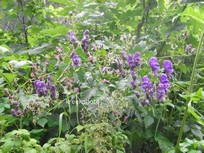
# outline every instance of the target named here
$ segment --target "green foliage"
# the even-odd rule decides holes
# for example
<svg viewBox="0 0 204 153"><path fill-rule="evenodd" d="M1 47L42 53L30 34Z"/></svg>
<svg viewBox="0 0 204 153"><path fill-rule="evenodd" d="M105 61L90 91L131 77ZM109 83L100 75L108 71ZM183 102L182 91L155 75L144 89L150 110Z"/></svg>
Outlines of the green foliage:
<svg viewBox="0 0 204 153"><path fill-rule="evenodd" d="M202 2L163 0L112 0L108 2L103 0L76 0L72 1L64 0L26 0L10 1L0 0L0 147L0 152L45 152L49 153L62 152L86 152L114 152L118 153L145 152L155 153L162 152L203 152L204 101L203 94L203 44L201 35L204 24L204 8ZM152 56L157 57L160 67L158 74L165 73L163 66L163 60L172 60L174 70L173 75L168 78L171 83L171 87L163 102L159 102L156 94L151 99L142 87L142 77L146 75L150 78L156 93L160 83L159 76L154 76L149 65L149 60ZM132 76L128 61L121 58L120 51L126 51L127 55L140 52L142 64L135 69L136 77L136 87L131 86ZM82 42L83 32L88 29L90 43L88 53L84 52ZM36 80L44 82L46 86L45 95L40 95L35 83ZM73 50L81 60L80 66L73 68ZM68 30L73 31L76 38L77 45L73 45L69 39ZM55 89L54 98L52 96L50 85ZM136 90L140 95L135 94Z"/></svg>
<svg viewBox="0 0 204 153"><path fill-rule="evenodd" d="M0 141L1 145L2 143L0 150L3 153L9 153L16 152L21 153L29 151L30 152L36 153L40 153L42 152L42 148L38 145L36 140L31 138L30 139L30 134L27 130L23 129L18 129L20 130L15 130L6 134Z"/></svg>

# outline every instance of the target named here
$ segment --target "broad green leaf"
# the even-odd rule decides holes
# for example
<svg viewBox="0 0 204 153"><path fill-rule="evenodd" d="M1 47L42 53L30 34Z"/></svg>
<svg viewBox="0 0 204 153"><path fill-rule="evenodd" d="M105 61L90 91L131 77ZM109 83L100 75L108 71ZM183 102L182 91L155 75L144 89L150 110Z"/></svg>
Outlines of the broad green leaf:
<svg viewBox="0 0 204 153"><path fill-rule="evenodd" d="M174 145L169 139L160 134L159 134L157 135L156 135L155 139L158 143L160 148L162 151L162 152L166 152L172 150L172 149Z"/></svg>
<svg viewBox="0 0 204 153"><path fill-rule="evenodd" d="M186 8L184 12L179 15L183 16L187 16L197 21L198 22L202 23L204 26L204 14L203 16L204 12L201 8L200 10L199 7L194 7L190 6Z"/></svg>
<svg viewBox="0 0 204 153"><path fill-rule="evenodd" d="M13 81L16 76L16 74L12 73L3 73L3 75L5 79L7 82L8 84L9 82L9 84L13 82Z"/></svg>
<svg viewBox="0 0 204 153"><path fill-rule="evenodd" d="M78 132L80 132L83 128L84 130L84 126L80 125L79 125L76 127L77 131Z"/></svg>
<svg viewBox="0 0 204 153"><path fill-rule="evenodd" d="M39 125L42 127L46 126L44 125L49 121L45 118L40 118L37 123Z"/></svg>
<svg viewBox="0 0 204 153"><path fill-rule="evenodd" d="M20 51L19 51L15 54L31 54L29 55L34 54L38 54L42 52L44 50L42 49L48 48L52 45L47 43L45 44L44 44L41 46L31 49Z"/></svg>
<svg viewBox="0 0 204 153"><path fill-rule="evenodd" d="M154 118L149 115L148 115L144 117L144 123L146 128L147 128L153 124L154 122Z"/></svg>
<svg viewBox="0 0 204 153"><path fill-rule="evenodd" d="M66 27L62 25L58 25L58 26L54 28L46 29L40 31L41 34L48 34L54 37L58 36L63 35L63 36L67 34L70 29L71 28Z"/></svg>

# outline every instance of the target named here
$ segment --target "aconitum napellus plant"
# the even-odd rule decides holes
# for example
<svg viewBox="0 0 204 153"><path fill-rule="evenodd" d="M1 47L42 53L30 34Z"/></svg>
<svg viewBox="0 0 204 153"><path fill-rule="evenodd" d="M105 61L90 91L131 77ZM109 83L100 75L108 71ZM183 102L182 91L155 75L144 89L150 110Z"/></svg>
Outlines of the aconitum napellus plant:
<svg viewBox="0 0 204 153"><path fill-rule="evenodd" d="M132 81L130 81L130 83L135 91L135 93L142 93L140 94L135 94L137 97L138 98L142 96L143 97L141 102L145 105L150 103L144 103L144 101L148 101L150 102L156 98L159 102L163 102L167 96L166 94L169 92L170 84L170 83L169 79L172 75L174 71L172 62L169 60L164 60L163 63L164 73L159 74L160 70L160 65L156 57L151 57L148 61L148 63L151 68L153 73L153 77L159 78L157 79L153 79L156 81L152 82L149 76L150 75L144 75L142 78L141 82L141 86L137 86L140 85L136 83L137 75L137 69L134 69L139 66L140 66L142 62L141 61L140 54L141 53L137 52L132 55L130 54L127 56L126 52L122 51L121 50L121 55L123 60L126 61L126 59L129 66L130 72L130 73L132 77ZM138 91L138 89L142 89L143 93Z"/></svg>

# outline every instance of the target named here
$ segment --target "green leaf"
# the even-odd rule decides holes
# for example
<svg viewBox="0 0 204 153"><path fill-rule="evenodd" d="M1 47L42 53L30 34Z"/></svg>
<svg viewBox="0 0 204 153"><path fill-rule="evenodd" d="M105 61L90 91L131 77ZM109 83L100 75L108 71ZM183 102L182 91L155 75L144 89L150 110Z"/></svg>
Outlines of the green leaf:
<svg viewBox="0 0 204 153"><path fill-rule="evenodd" d="M54 37L62 35L66 35L67 33L67 32L71 29L62 25L60 25L54 28L46 29L40 31L41 34L48 34Z"/></svg>
<svg viewBox="0 0 204 153"><path fill-rule="evenodd" d="M154 118L149 115L148 115L144 117L144 123L146 128L147 128L154 123Z"/></svg>
<svg viewBox="0 0 204 153"><path fill-rule="evenodd" d="M79 125L76 127L77 131L78 132L80 132L83 128L84 130L84 126L80 125Z"/></svg>
<svg viewBox="0 0 204 153"><path fill-rule="evenodd" d="M196 121L202 125L203 127L204 125L204 117L199 113L195 111L198 111L191 106L191 102L189 102L188 106L188 110L191 114L192 115L196 118Z"/></svg>
<svg viewBox="0 0 204 153"><path fill-rule="evenodd" d="M40 118L37 123L39 125L42 127L46 126L44 125L49 121L45 118Z"/></svg>
<svg viewBox="0 0 204 153"><path fill-rule="evenodd" d="M204 26L204 15L203 17L204 12L201 8L200 10L199 7L194 7L190 6L186 8L184 12L179 15L183 16L187 16L197 21L198 22L202 23Z"/></svg>
<svg viewBox="0 0 204 153"><path fill-rule="evenodd" d="M45 44L44 44L41 46L31 49L20 51L19 51L15 54L27 54L27 53L31 55L32 54L38 54L42 52L43 50L43 49L47 48L51 46L52 45L47 43Z"/></svg>
<svg viewBox="0 0 204 153"><path fill-rule="evenodd" d="M201 98L203 98L203 88L199 88L199 89L196 93L191 96L191 100L195 102L196 100L196 102L200 101Z"/></svg>
<svg viewBox="0 0 204 153"><path fill-rule="evenodd" d="M159 148L163 151L161 152L166 152L172 150L172 149L174 145L169 139L160 134L158 134L157 136L156 134L155 140L158 142L159 146Z"/></svg>
<svg viewBox="0 0 204 153"><path fill-rule="evenodd" d="M8 84L12 83L14 79L16 76L16 74L12 73L3 73L3 75Z"/></svg>

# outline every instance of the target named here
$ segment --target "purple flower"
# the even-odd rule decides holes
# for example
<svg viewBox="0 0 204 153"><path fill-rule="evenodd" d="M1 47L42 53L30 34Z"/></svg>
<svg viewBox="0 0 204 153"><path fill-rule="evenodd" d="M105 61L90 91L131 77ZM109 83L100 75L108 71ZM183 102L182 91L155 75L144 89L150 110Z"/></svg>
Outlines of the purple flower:
<svg viewBox="0 0 204 153"><path fill-rule="evenodd" d="M134 94L137 96L135 97L139 97L140 96L140 92L136 90L135 89Z"/></svg>
<svg viewBox="0 0 204 153"><path fill-rule="evenodd" d="M167 75L167 76L171 76L173 72L174 71L173 66L170 60L165 60L163 63L164 69Z"/></svg>
<svg viewBox="0 0 204 153"><path fill-rule="evenodd" d="M131 70L133 70L133 69L141 64L140 54L141 53L138 52L134 53L134 55L129 54L128 57L128 63Z"/></svg>
<svg viewBox="0 0 204 153"><path fill-rule="evenodd" d="M16 101L14 101L13 104L17 109L19 107L19 103Z"/></svg>
<svg viewBox="0 0 204 153"><path fill-rule="evenodd" d="M133 88L136 88L137 86L137 85L136 81L133 80L130 82Z"/></svg>
<svg viewBox="0 0 204 153"><path fill-rule="evenodd" d="M162 73L160 76L160 83L162 83L164 85L165 89L166 92L170 91L168 90L170 87L170 83L166 74Z"/></svg>
<svg viewBox="0 0 204 153"><path fill-rule="evenodd" d="M161 83L160 83L158 87L157 88L157 97L159 101L159 102L163 102L165 97L166 91L165 85Z"/></svg>
<svg viewBox="0 0 204 153"><path fill-rule="evenodd" d="M135 63L132 55L130 55L132 54L128 55L128 63L131 70L133 70L135 67Z"/></svg>
<svg viewBox="0 0 204 153"><path fill-rule="evenodd" d="M14 115L16 114L16 110L15 109L11 109L10 112L13 116Z"/></svg>
<svg viewBox="0 0 204 153"><path fill-rule="evenodd" d="M89 30L85 30L84 35L84 36L81 42L81 46L85 53L88 54L89 46L90 42L89 37Z"/></svg>
<svg viewBox="0 0 204 153"><path fill-rule="evenodd" d="M70 30L68 33L68 38L71 44L73 44L75 46L79 45L78 44L78 43L73 31Z"/></svg>
<svg viewBox="0 0 204 153"><path fill-rule="evenodd" d="M34 80L34 85L36 92L37 93L39 97L46 96L47 94L47 88L45 82L40 80L36 80L35 82Z"/></svg>
<svg viewBox="0 0 204 153"><path fill-rule="evenodd" d="M135 53L134 53L133 57L135 65L136 66L140 66L141 63L140 54L141 53L137 52Z"/></svg>
<svg viewBox="0 0 204 153"><path fill-rule="evenodd" d="M127 53L125 51L121 51L121 55L123 60L126 60L127 58Z"/></svg>
<svg viewBox="0 0 204 153"><path fill-rule="evenodd" d="M56 89L55 85L52 85L50 88L50 96L52 100L55 100L56 98Z"/></svg>
<svg viewBox="0 0 204 153"><path fill-rule="evenodd" d="M73 51L71 55L72 61L72 65L74 68L78 66L80 66L81 62L81 60L74 51Z"/></svg>
<svg viewBox="0 0 204 153"><path fill-rule="evenodd" d="M149 60L149 64L152 69L153 72L156 77L158 74L158 72L160 68L160 66L156 57L151 57Z"/></svg>
<svg viewBox="0 0 204 153"><path fill-rule="evenodd" d="M150 80L148 76L143 76L142 81L142 88L145 92L147 96L153 97L154 92L154 88L153 85Z"/></svg>

